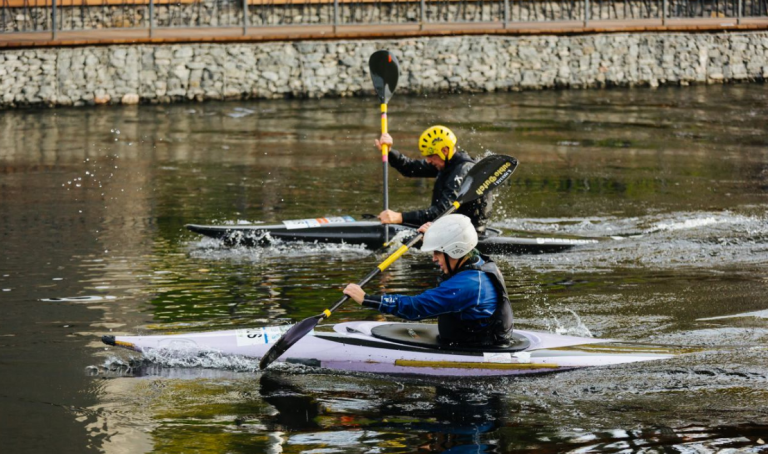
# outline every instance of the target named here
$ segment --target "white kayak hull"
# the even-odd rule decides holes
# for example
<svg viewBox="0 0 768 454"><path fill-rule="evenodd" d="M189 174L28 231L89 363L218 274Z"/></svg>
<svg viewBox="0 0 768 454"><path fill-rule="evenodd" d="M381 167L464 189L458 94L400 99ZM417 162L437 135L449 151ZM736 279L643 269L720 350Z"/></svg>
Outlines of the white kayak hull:
<svg viewBox="0 0 768 454"><path fill-rule="evenodd" d="M347 372L433 376L506 376L555 372L578 368L602 366L665 359L675 356L675 351L663 347L621 343L608 339L585 338L548 333L516 330L516 334L526 337L531 344L524 350L517 352L455 352L405 345L377 338L371 334L371 329L388 322L350 322L334 325L333 332L314 332L306 336L289 349L278 361ZM104 336L105 343L141 352L158 351L194 354L213 352L223 355L260 359L276 341L290 326L273 327L167 335L141 336Z"/></svg>

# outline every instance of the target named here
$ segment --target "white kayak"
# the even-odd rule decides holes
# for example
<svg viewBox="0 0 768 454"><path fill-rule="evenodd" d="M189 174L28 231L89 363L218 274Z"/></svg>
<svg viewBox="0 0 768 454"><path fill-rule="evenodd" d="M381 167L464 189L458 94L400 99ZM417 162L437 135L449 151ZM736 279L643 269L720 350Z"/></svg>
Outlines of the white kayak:
<svg viewBox="0 0 768 454"><path fill-rule="evenodd" d="M668 347L619 342L615 340L577 337L543 332L515 330L515 343L505 348L492 348L472 349L440 345L436 340L437 326L432 324L376 322L348 322L334 325L332 331L322 332L318 329L298 341L278 361L347 372L432 376L503 376L557 372L571 369L667 359L676 355L675 349ZM142 352L153 350L191 354L214 352L218 354L260 359L282 334L289 330L289 326L282 326L183 334L143 336L103 336L103 343Z"/></svg>

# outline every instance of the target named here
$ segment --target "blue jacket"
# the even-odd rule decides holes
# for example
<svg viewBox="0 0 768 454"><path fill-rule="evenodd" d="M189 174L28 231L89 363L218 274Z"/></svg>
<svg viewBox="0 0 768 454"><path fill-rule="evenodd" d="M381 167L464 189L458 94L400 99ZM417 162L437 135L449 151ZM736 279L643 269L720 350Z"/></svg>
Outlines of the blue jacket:
<svg viewBox="0 0 768 454"><path fill-rule="evenodd" d="M391 314L409 320L419 320L436 317L442 314L453 313L458 313L461 320L477 320L491 317L496 309L499 299L497 292L490 278L482 271L469 269L463 271L445 280L437 287L415 296L397 295L389 295L375 296L366 294L362 305L376 309L385 314ZM485 261L478 259L477 265L482 265Z"/></svg>

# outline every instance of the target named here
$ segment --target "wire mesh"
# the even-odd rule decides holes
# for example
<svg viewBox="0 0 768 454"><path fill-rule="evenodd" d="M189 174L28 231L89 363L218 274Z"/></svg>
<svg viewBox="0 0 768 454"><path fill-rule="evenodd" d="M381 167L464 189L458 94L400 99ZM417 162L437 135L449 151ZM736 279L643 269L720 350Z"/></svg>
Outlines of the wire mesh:
<svg viewBox="0 0 768 454"><path fill-rule="evenodd" d="M648 0L343 0L49 0L0 0L0 33L39 32L57 30L136 29L150 27L150 10L153 28L260 27L311 25L334 25L492 23L582 21L587 17L591 20L615 20L705 18L768 17L768 0Z"/></svg>

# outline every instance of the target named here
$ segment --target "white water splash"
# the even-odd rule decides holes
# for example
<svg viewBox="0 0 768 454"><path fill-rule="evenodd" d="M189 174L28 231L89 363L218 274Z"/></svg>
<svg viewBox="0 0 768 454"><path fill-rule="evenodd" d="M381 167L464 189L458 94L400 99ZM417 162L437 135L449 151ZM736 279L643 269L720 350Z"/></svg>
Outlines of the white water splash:
<svg viewBox="0 0 768 454"><path fill-rule="evenodd" d="M223 353L213 350L185 349L153 349L143 352L144 358L154 364L170 367L215 369L222 369L253 372L259 369L257 360L253 358L221 354Z"/></svg>
<svg viewBox="0 0 768 454"><path fill-rule="evenodd" d="M297 242L286 243L278 239L269 239L268 244L262 247L228 246L218 239L204 238L187 245L191 258L211 260L236 260L259 261L267 258L284 257L301 257L331 255L340 256L346 255L357 256L367 256L371 251L360 245Z"/></svg>
<svg viewBox="0 0 768 454"><path fill-rule="evenodd" d="M699 230L705 227L715 226L714 230L727 232L730 226L743 226L748 229L757 229L764 232L768 231L768 226L766 222L768 218L765 214L740 214L727 210L720 212L677 212L625 218L609 216L554 218L507 218L492 223L493 227L505 229L542 232L556 234L581 235L587 236L638 235L662 232L672 232L688 230ZM744 207L751 210L764 211L767 207Z"/></svg>
<svg viewBox="0 0 768 454"><path fill-rule="evenodd" d="M128 375L132 373L134 369L134 365L131 365L131 361L127 361L117 356L108 356L101 365L92 365L85 368L88 374L93 376L98 375L109 374Z"/></svg>
<svg viewBox="0 0 768 454"><path fill-rule="evenodd" d="M768 264L768 206L746 206L720 212L680 212L659 214L630 218L601 217L587 218L565 218L513 219L495 223L494 226L544 232L554 235L565 234L603 238L598 244L582 245L558 254L527 255L515 257L499 256L497 260L509 261L516 267L523 267L545 272L600 272L621 268L652 268L663 269L684 267L705 268L715 272L731 266L762 266Z"/></svg>
<svg viewBox="0 0 768 454"><path fill-rule="evenodd" d="M736 314L696 319L698 321L707 321L724 319L735 318L753 317L758 318L768 318L768 309L764 310Z"/></svg>
<svg viewBox="0 0 768 454"><path fill-rule="evenodd" d="M91 375L149 375L174 376L178 378L197 378L229 372L240 373L260 373L259 362L260 358L256 358L225 354L219 351L182 348L153 349L142 352L140 356L136 356L126 359L116 356L110 356L100 365L86 367L86 371ZM315 368L299 364L292 364L281 362L275 362L270 365L269 369L291 374L328 373L325 369Z"/></svg>
<svg viewBox="0 0 768 454"><path fill-rule="evenodd" d="M768 329L762 328L721 327L719 328L709 328L671 333L664 333L650 336L648 340L655 343L697 346L709 346L721 348L732 346L738 347L743 353L750 349L764 353L768 346Z"/></svg>
<svg viewBox="0 0 768 454"><path fill-rule="evenodd" d="M395 236L391 238L387 245L388 248L396 248L401 246L414 237L414 232L410 230L403 230L398 232Z"/></svg>
<svg viewBox="0 0 768 454"><path fill-rule="evenodd" d="M694 229L714 224L729 222L728 218L722 217L717 217L710 216L702 218L696 217L679 222L673 222L669 223L665 222L660 222L646 231L646 233L651 233L661 231L670 231Z"/></svg>
<svg viewBox="0 0 768 454"><path fill-rule="evenodd" d="M570 309L565 309L571 316L561 320L557 317L553 316L551 320L551 324L548 326L548 330L560 335L566 335L591 338L594 337L590 330L583 322L577 313Z"/></svg>

